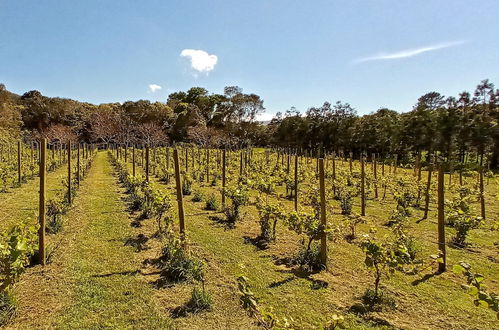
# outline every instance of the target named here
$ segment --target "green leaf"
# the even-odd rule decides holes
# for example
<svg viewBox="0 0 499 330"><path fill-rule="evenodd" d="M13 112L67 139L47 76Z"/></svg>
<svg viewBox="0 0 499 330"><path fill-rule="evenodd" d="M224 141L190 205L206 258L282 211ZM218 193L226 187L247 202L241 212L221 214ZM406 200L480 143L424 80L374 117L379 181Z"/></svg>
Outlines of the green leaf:
<svg viewBox="0 0 499 330"><path fill-rule="evenodd" d="M479 305L485 308L488 308L489 306L489 305L486 301L482 300L478 300Z"/></svg>
<svg viewBox="0 0 499 330"><path fill-rule="evenodd" d="M468 291L469 291L469 294L473 295L477 295L478 293L478 288L474 286L471 286Z"/></svg>
<svg viewBox="0 0 499 330"><path fill-rule="evenodd" d="M462 265L456 264L454 264L452 269L454 273L459 274L465 271L464 267L460 266Z"/></svg>

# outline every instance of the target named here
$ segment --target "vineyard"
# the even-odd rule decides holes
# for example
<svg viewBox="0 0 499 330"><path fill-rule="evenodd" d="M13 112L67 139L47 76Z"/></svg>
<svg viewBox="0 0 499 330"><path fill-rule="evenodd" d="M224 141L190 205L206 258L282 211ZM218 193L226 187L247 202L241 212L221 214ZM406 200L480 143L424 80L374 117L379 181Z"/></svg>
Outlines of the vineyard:
<svg viewBox="0 0 499 330"><path fill-rule="evenodd" d="M0 153L2 230L0 322L7 328L262 328L266 329L415 328L441 328L494 329L499 317L499 246L499 178L485 166L483 155L470 155L466 161L455 162L438 153L419 153L409 160L363 153L358 155L286 148L207 149L192 145L161 146L147 143L139 145L49 145L43 139L35 144L3 145Z"/></svg>

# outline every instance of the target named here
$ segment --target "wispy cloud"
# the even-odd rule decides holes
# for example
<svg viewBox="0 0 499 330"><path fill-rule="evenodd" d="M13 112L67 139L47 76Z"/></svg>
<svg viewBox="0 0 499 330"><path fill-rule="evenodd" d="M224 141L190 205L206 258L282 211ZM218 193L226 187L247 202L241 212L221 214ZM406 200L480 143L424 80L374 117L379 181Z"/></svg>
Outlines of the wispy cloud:
<svg viewBox="0 0 499 330"><path fill-rule="evenodd" d="M371 61L388 60L398 59L411 57L419 55L424 53L441 49L448 48L460 45L469 42L465 40L458 41L446 42L413 49L403 50L391 53L382 52L372 56L357 59L352 62L359 63Z"/></svg>
<svg viewBox="0 0 499 330"><path fill-rule="evenodd" d="M147 87L149 87L149 92L152 93L156 93L154 92L158 91L162 89L162 86L155 84L151 84Z"/></svg>
<svg viewBox="0 0 499 330"><path fill-rule="evenodd" d="M210 54L203 50L185 49L180 53L180 56L189 58L191 63L191 68L199 72L203 72L207 73L213 70L218 61L218 57L216 55Z"/></svg>

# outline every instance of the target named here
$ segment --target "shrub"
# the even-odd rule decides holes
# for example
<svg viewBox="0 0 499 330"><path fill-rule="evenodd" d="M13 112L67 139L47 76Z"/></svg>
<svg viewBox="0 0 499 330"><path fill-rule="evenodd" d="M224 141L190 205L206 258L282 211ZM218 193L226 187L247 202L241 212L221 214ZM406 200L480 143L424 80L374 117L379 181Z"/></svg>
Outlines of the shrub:
<svg viewBox="0 0 499 330"><path fill-rule="evenodd" d="M473 210L470 204L470 196L461 194L458 198L450 201L446 201L446 225L453 226L456 230L456 235L453 237L452 242L455 246L460 247L466 246L466 239L471 229L479 227L484 220L480 217L472 215Z"/></svg>
<svg viewBox="0 0 499 330"><path fill-rule="evenodd" d="M239 185L239 186L231 188L226 188L226 196L232 201L231 205L225 208L224 212L227 218L227 221L232 225L240 219L240 208L248 203L249 197L247 187L243 185Z"/></svg>
<svg viewBox="0 0 499 330"><path fill-rule="evenodd" d="M11 320L15 313L16 309L17 308L15 299L11 291L12 290L3 290L5 291L0 291L0 326L4 326L6 324Z"/></svg>
<svg viewBox="0 0 499 330"><path fill-rule="evenodd" d="M201 261L191 259L182 247L179 239L169 236L166 246L162 249L162 253L159 259L160 276L165 282L172 283L176 283L196 280L200 281L204 279L204 274L203 270L204 266Z"/></svg>
<svg viewBox="0 0 499 330"><path fill-rule="evenodd" d="M205 209L207 210L211 210L215 211L218 210L219 206L218 200L214 194L211 194L206 200Z"/></svg>
<svg viewBox="0 0 499 330"><path fill-rule="evenodd" d="M499 295L492 293L487 290L485 285L482 283L484 279L483 275L476 273L472 273L470 265L464 262L460 262L460 263L453 266L453 272L463 274L467 279L467 284L462 287L467 290L469 294L475 298L473 303L477 306L480 306L491 309L492 311L496 312L497 319L499 319Z"/></svg>
<svg viewBox="0 0 499 330"><path fill-rule="evenodd" d="M367 296L369 299L368 301L371 306L381 301L380 282L383 276L388 276L393 273L394 273L398 264L397 259L390 244L379 242L373 238L366 235L361 245L365 254L365 260L364 262L368 269L374 273L375 280L374 283L374 290L366 291Z"/></svg>
<svg viewBox="0 0 499 330"><path fill-rule="evenodd" d="M284 211L280 205L275 205L267 202L260 198L258 198L256 206L259 213L260 219L260 227L261 231L260 238L266 241L275 240L276 236L276 226L278 221L284 219L285 217Z"/></svg>
<svg viewBox="0 0 499 330"><path fill-rule="evenodd" d="M191 195L192 191L192 181L189 179L184 179L182 186L182 192L184 196L186 196Z"/></svg>
<svg viewBox="0 0 499 330"><path fill-rule="evenodd" d="M202 193L203 192L197 191L195 191L193 196L192 199L193 202L200 202L202 201L204 197Z"/></svg>
<svg viewBox="0 0 499 330"><path fill-rule="evenodd" d="M0 293L10 287L19 279L20 275L24 272L25 268L29 263L29 258L34 252L34 245L35 247L37 238L35 228L22 225L18 225L6 232L0 234Z"/></svg>
<svg viewBox="0 0 499 330"><path fill-rule="evenodd" d="M48 218L49 218L47 223L46 232L50 234L55 234L61 231L63 226L63 223L61 215L64 213L64 205L56 200L49 200L47 204L47 211L46 213Z"/></svg>
<svg viewBox="0 0 499 330"><path fill-rule="evenodd" d="M212 298L210 294L203 289L202 290L196 287L195 286L191 294L191 298L186 305L186 312L193 313L195 314L204 311L211 310L212 302Z"/></svg>
<svg viewBox="0 0 499 330"><path fill-rule="evenodd" d="M323 264L322 264L320 255L321 253L319 245L314 244L307 248L303 247L300 248L297 253L292 260L294 264L298 265L303 268L309 271L319 271L325 268Z"/></svg>
<svg viewBox="0 0 499 330"><path fill-rule="evenodd" d="M348 239L356 239L356 229L357 225L364 223L366 223L366 220L361 216L357 214L351 214L347 216L348 225L350 229L350 233L347 236Z"/></svg>
<svg viewBox="0 0 499 330"><path fill-rule="evenodd" d="M387 305L388 306L393 309L397 306L395 300L383 291L379 291L377 294L375 290L368 288L364 293L362 297L362 302L366 305L370 307L371 309L375 306Z"/></svg>
<svg viewBox="0 0 499 330"><path fill-rule="evenodd" d="M353 197L356 195L355 188L356 187L344 185L346 186L339 186L338 189L338 197L340 201L341 213L341 214L346 215L350 215L352 211L353 201Z"/></svg>

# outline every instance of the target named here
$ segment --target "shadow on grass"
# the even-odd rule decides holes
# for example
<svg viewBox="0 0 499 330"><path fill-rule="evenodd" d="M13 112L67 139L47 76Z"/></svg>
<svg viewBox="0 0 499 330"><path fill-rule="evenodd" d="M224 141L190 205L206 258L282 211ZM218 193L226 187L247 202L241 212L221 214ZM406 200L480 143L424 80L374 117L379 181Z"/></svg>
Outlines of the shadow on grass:
<svg viewBox="0 0 499 330"><path fill-rule="evenodd" d="M135 252L138 252L149 249L147 245L149 238L143 234L139 234L135 237L134 237L126 239L124 245L127 246L131 246L133 247Z"/></svg>
<svg viewBox="0 0 499 330"><path fill-rule="evenodd" d="M432 273L426 274L422 277L411 282L411 285L416 286L427 281L435 276L442 274L437 271Z"/></svg>
<svg viewBox="0 0 499 330"><path fill-rule="evenodd" d="M326 288L330 285L328 282L316 279L311 278L311 276L320 272L321 271L309 271L299 266L294 267L286 270L276 270L281 273L294 274L292 276L280 281L276 281L272 283L267 287L274 288L279 287L294 280L298 278L304 279L310 282L311 288L313 290L317 290Z"/></svg>
<svg viewBox="0 0 499 330"><path fill-rule="evenodd" d="M235 228L235 224L226 220L224 217L216 216L209 216L208 218L212 221L220 226L226 230L234 229Z"/></svg>
<svg viewBox="0 0 499 330"><path fill-rule="evenodd" d="M257 249L261 250L265 250L269 248L269 246L270 242L259 235L258 237L243 236L244 242L246 244L250 244L254 245Z"/></svg>
<svg viewBox="0 0 499 330"><path fill-rule="evenodd" d="M120 276L134 276L142 273L141 272L140 270L136 270L134 271L130 271L116 272L105 274L96 275L92 275L92 277L97 278L105 278L119 275Z"/></svg>
<svg viewBox="0 0 499 330"><path fill-rule="evenodd" d="M294 280L297 277L293 276L291 276L283 280L279 281L272 282L268 287L270 288L274 288L279 287Z"/></svg>

